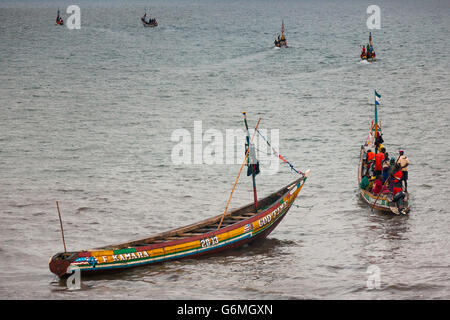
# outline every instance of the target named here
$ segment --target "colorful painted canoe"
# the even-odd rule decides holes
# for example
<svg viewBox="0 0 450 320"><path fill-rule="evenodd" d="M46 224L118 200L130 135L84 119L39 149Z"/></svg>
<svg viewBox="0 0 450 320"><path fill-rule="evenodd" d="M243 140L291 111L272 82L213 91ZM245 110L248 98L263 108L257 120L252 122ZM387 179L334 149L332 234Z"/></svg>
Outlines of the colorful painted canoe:
<svg viewBox="0 0 450 320"><path fill-rule="evenodd" d="M108 246L103 248L73 252L65 252L54 255L49 262L49 270L61 278L70 275L75 269L79 269L83 275L96 274L107 271L119 271L125 269L153 264L177 259L197 257L239 247L260 238L265 238L282 220L294 202L303 186L309 174L309 169L305 175L281 189L260 200L258 205L260 209L255 214L253 203L228 212L224 217L220 229L218 227L222 218L222 214L197 223L155 235L151 237L121 244Z"/></svg>
<svg viewBox="0 0 450 320"><path fill-rule="evenodd" d="M392 194L382 195L380 196L372 194L370 191L359 188L362 199L370 206L374 208L383 212L388 212L396 214L400 214L396 204L392 201L393 199ZM358 169L358 187L359 187L362 179L363 165L363 161L365 153L365 147L361 145L360 159ZM405 206L404 212L407 213L410 211L409 202L409 193L405 192L404 206Z"/></svg>

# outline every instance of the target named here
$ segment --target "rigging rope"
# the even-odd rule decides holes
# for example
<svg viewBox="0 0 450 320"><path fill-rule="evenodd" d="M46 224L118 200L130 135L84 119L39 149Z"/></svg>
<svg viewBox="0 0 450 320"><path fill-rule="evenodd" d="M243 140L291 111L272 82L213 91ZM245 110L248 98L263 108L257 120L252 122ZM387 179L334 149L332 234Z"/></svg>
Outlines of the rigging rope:
<svg viewBox="0 0 450 320"><path fill-rule="evenodd" d="M290 162L283 158L280 153L276 151L274 147L272 147L268 140L264 137L258 129L256 129L256 130L261 137L265 140L268 146L272 149L273 153L277 155L279 159L280 159L288 165L290 166L291 170L295 171L296 173L304 176L305 174L302 172L294 168L294 167Z"/></svg>

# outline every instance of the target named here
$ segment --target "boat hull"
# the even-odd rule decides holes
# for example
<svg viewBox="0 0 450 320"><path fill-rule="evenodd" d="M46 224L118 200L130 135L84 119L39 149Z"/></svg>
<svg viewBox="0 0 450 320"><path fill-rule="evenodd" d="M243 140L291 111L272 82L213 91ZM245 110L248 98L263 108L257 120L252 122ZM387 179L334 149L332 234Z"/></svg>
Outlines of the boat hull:
<svg viewBox="0 0 450 320"><path fill-rule="evenodd" d="M275 46L281 48L281 47L285 47L286 49L287 45L286 41L281 41L277 43L276 42Z"/></svg>
<svg viewBox="0 0 450 320"><path fill-rule="evenodd" d="M49 265L50 271L60 277L68 276L75 270L80 270L83 275L90 275L111 272L174 260L189 258L195 258L237 248L259 239L263 239L269 235L285 216L292 205L306 180L305 176L284 188L283 193L272 202L275 193L261 200L261 203L268 203L265 209L235 223L209 232L177 240L169 240L137 246L135 242L98 249L67 253L58 253L50 259ZM236 211L230 215L226 217L239 219L239 215L245 214L254 204L250 204ZM173 235L177 232L195 231L196 224L164 233ZM221 215L209 219L213 226L217 225ZM198 227L205 225L205 221L198 223Z"/></svg>
<svg viewBox="0 0 450 320"><path fill-rule="evenodd" d="M158 25L159 24L155 21L154 23L149 23L145 21L145 20L141 18L141 21L144 27L157 27Z"/></svg>
<svg viewBox="0 0 450 320"><path fill-rule="evenodd" d="M359 191L362 199L371 207L385 213L400 214L396 205L388 195L384 195L378 196L379 195L374 195L370 192L366 190L359 188ZM360 159L358 169L358 188L360 184L362 179L363 162L364 152L364 146L361 146ZM405 207L405 213L408 213L410 211L409 202L409 194L405 192L405 197L404 201Z"/></svg>

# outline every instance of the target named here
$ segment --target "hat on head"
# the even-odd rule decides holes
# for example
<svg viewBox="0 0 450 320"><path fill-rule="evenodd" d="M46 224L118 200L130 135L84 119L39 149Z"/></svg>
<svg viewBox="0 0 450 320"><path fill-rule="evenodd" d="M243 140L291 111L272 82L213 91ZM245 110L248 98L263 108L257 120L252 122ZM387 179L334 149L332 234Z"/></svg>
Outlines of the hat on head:
<svg viewBox="0 0 450 320"><path fill-rule="evenodd" d="M401 154L401 155L405 152L403 150L399 150L399 154Z"/></svg>

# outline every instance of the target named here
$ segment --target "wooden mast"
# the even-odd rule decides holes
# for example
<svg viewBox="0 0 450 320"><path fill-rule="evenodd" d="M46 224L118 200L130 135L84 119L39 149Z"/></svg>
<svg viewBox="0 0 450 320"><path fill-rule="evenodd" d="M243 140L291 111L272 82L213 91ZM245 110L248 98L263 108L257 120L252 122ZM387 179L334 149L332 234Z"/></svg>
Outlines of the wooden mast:
<svg viewBox="0 0 450 320"><path fill-rule="evenodd" d="M58 201L56 201L56 204L59 217L60 223L60 225L62 237L64 248L65 253L67 252L66 247L64 236L64 232L62 222L60 211L58 203Z"/></svg>
<svg viewBox="0 0 450 320"><path fill-rule="evenodd" d="M222 224L224 218L226 214L233 194L239 178L244 165L246 162L249 152L250 149L248 149L246 153L243 161L240 168L238 175L236 179L233 187L226 205L226 207L222 216L219 224L217 230L219 230ZM260 122L261 118L259 118L257 124L255 128L255 131L250 142L252 142L255 135Z"/></svg>
<svg viewBox="0 0 450 320"><path fill-rule="evenodd" d="M258 206L257 196L256 183L255 176L257 175L255 174L256 168L256 163L250 163L250 157L247 157L248 165L249 167L252 166L252 173L253 191L254 199L255 213L257 212ZM246 138L249 152L249 156L251 151L250 150L251 146L250 139L250 135L247 122L246 113L247 112L243 112L244 118L244 122L246 127L247 133L247 138ZM251 159L255 161L257 160L255 159Z"/></svg>
<svg viewBox="0 0 450 320"><path fill-rule="evenodd" d="M377 103L376 96L377 94L375 89L375 92L375 123L374 127L375 133L374 132L375 142L375 154L377 154L378 148L376 147L376 143L378 135L378 120Z"/></svg>

